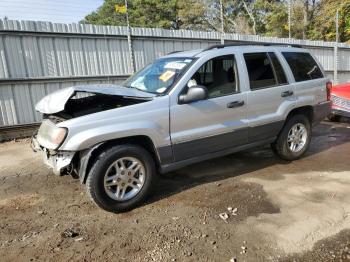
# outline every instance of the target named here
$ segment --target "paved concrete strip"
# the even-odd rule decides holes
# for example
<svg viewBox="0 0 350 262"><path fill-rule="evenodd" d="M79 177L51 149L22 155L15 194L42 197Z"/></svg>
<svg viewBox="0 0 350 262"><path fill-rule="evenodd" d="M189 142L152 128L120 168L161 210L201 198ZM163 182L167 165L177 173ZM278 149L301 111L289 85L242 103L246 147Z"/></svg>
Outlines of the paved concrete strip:
<svg viewBox="0 0 350 262"><path fill-rule="evenodd" d="M332 173L328 172L309 172L301 174L285 174L282 179L273 181L256 178L248 178L243 180L247 182L253 182L261 184L266 192L270 200L280 208L280 213L270 214L261 214L257 217L249 217L243 227L247 227L260 234L265 236L269 241L274 240L281 249L286 253L291 253L305 251L312 248L315 243L324 238L334 235L342 230L350 227L350 197L349 193L350 179L350 171Z"/></svg>

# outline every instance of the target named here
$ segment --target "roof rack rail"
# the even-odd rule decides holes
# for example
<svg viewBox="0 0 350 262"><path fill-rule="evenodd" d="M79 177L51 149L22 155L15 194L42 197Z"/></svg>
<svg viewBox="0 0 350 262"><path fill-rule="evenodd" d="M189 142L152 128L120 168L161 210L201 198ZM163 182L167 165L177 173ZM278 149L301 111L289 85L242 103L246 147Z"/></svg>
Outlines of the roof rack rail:
<svg viewBox="0 0 350 262"><path fill-rule="evenodd" d="M221 44L213 45L206 48L202 50L202 52L214 49L219 49L227 47L236 46L247 46L251 45L270 46L288 46L298 48L302 48L302 46L300 45L295 44L279 43L265 43L257 42L259 43L254 42L250 42L248 43L239 43Z"/></svg>

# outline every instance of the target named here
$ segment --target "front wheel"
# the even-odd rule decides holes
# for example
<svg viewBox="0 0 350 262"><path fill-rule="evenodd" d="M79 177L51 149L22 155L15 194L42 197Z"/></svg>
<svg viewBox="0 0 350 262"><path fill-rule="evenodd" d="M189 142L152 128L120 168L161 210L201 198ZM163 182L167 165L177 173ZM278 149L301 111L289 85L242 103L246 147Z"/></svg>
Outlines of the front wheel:
<svg viewBox="0 0 350 262"><path fill-rule="evenodd" d="M303 115L294 115L288 119L285 125L275 141L272 145L274 152L281 158L289 161L298 159L305 153L309 146L311 139L311 127L309 119Z"/></svg>
<svg viewBox="0 0 350 262"><path fill-rule="evenodd" d="M154 162L149 152L143 148L135 145L119 145L102 152L94 164L88 176L86 183L88 193L93 201L100 207L111 212L121 212L129 210L135 207L144 201L150 192L156 175L156 171Z"/></svg>

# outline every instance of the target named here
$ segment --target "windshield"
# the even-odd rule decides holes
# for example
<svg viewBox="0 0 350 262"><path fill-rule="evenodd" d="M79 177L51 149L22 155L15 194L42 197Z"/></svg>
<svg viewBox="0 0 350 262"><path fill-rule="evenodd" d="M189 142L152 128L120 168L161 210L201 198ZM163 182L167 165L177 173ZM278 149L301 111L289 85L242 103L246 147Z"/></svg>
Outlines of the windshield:
<svg viewBox="0 0 350 262"><path fill-rule="evenodd" d="M165 58L157 60L153 63L147 66L132 76L124 82L123 86L131 88L135 88L145 92L161 94L165 92L175 81L177 78L187 67L193 60L192 58L179 58L173 57L171 58Z"/></svg>

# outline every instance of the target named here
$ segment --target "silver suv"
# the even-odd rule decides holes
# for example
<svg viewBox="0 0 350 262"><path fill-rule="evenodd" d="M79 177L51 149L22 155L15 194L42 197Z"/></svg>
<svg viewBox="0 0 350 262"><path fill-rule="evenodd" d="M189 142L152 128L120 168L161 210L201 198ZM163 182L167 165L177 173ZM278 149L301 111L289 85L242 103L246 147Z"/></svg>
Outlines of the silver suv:
<svg viewBox="0 0 350 262"><path fill-rule="evenodd" d="M254 45L216 45L206 49L172 53L160 58L132 76L120 86L77 86L59 90L43 98L36 106L36 110L42 113L44 119L37 133L32 140L32 149L43 152L44 160L57 175L70 174L80 178L81 182L86 184L88 194L99 207L112 212L121 212L133 208L145 200L146 196L150 193L158 172L165 173L201 161L210 159L265 144L271 144L274 152L284 160L294 160L300 158L306 151L310 142L312 125L320 121L330 113L330 83L320 65L307 50L294 46Z"/></svg>

